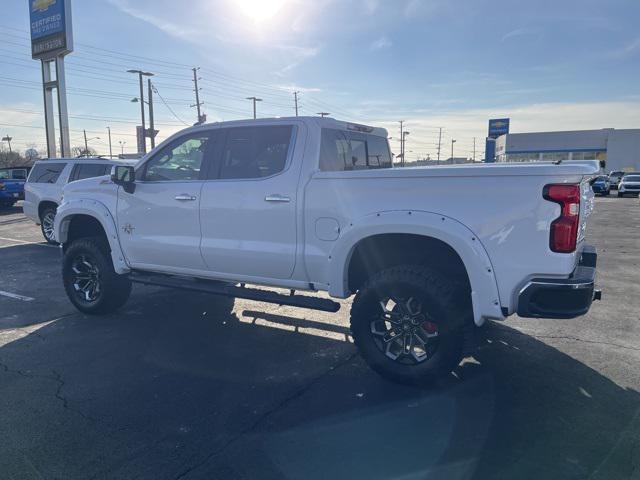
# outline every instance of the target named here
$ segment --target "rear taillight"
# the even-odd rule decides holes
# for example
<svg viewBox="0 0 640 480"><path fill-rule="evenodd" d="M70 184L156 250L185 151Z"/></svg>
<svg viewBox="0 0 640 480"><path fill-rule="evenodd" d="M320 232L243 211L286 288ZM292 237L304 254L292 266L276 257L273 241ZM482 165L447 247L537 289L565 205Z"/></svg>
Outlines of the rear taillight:
<svg viewBox="0 0 640 480"><path fill-rule="evenodd" d="M552 251L560 253L572 253L576 248L579 225L580 205L580 185L566 184L553 184L544 186L543 193L544 199L560 204L561 210L560 216L551 223L549 244Z"/></svg>

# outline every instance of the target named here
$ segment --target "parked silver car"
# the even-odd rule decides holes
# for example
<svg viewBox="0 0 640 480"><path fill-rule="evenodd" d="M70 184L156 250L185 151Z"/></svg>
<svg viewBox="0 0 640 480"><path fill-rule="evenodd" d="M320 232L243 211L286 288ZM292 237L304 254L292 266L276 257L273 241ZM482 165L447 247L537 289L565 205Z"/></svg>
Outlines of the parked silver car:
<svg viewBox="0 0 640 480"><path fill-rule="evenodd" d="M638 196L640 193L640 173L626 173L622 178L618 186L618 197L621 197L625 195L634 195Z"/></svg>

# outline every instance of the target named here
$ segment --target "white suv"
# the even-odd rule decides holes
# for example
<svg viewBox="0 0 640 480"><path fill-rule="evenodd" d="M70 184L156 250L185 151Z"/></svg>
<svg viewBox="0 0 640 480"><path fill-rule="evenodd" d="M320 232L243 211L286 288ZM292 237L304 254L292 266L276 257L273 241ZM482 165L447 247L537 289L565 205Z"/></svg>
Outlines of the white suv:
<svg viewBox="0 0 640 480"><path fill-rule="evenodd" d="M53 227L57 207L61 203L63 188L67 183L83 179L109 175L113 165L122 165L123 161L119 161L97 158L76 158L74 159L49 159L36 162L31 171L25 186L25 197L23 209L25 215L41 226L42 233L45 239L49 243L55 244Z"/></svg>

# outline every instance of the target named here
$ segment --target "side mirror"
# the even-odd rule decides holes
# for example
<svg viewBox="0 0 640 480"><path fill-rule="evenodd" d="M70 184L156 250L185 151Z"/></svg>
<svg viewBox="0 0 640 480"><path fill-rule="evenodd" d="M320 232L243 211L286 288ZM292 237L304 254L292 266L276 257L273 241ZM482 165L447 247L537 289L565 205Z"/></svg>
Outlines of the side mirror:
<svg viewBox="0 0 640 480"><path fill-rule="evenodd" d="M111 181L114 183L123 187L124 191L130 194L134 193L135 189L135 169L131 166L120 165L116 165L112 167L111 176Z"/></svg>

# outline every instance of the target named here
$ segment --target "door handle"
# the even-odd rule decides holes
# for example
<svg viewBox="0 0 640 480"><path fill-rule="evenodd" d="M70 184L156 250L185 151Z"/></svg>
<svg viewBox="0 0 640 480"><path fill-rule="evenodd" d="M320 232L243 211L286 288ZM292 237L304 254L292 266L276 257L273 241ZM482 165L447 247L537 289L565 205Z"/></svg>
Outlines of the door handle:
<svg viewBox="0 0 640 480"><path fill-rule="evenodd" d="M196 200L196 196L194 196L186 194L180 194L173 197L178 201L194 201Z"/></svg>
<svg viewBox="0 0 640 480"><path fill-rule="evenodd" d="M285 196L278 194L273 194L265 197L265 201L269 202L273 202L286 203L290 202L290 197Z"/></svg>

